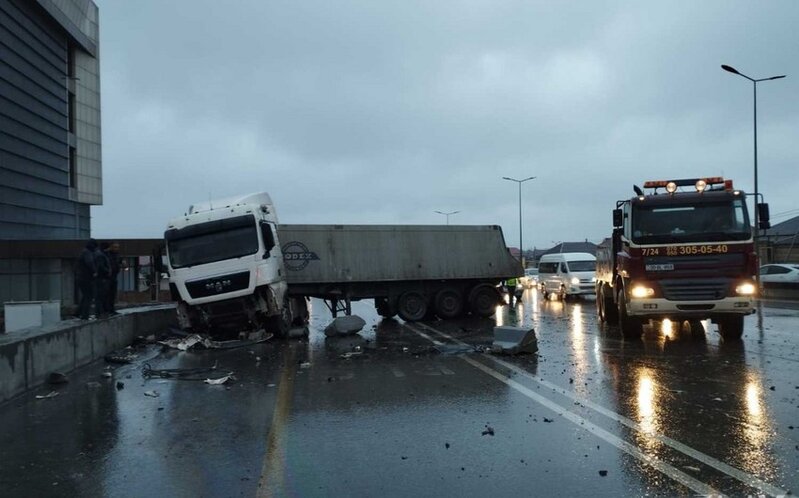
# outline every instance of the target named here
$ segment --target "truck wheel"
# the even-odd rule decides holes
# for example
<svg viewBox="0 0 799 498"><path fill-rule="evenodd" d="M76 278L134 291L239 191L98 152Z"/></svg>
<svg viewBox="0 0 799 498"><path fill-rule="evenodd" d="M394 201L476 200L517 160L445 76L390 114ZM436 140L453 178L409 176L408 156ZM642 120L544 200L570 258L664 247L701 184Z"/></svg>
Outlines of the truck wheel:
<svg viewBox="0 0 799 498"><path fill-rule="evenodd" d="M470 310L473 314L482 317L491 317L496 311L496 307L500 300L500 296L495 288L486 284L475 286L471 291L468 299Z"/></svg>
<svg viewBox="0 0 799 498"><path fill-rule="evenodd" d="M269 317L267 321L267 331L274 333L276 337L281 338L287 337L289 329L291 328L292 322L292 314L290 301L287 297L282 307L281 314Z"/></svg>
<svg viewBox="0 0 799 498"><path fill-rule="evenodd" d="M727 316L718 320L718 326L720 335L722 336L724 340L731 341L740 340L743 333L743 315L733 315L731 316Z"/></svg>
<svg viewBox="0 0 799 498"><path fill-rule="evenodd" d="M605 322L610 325L618 325L618 312L616 307L609 295L605 291L603 286L601 292L603 303L603 310Z"/></svg>
<svg viewBox="0 0 799 498"><path fill-rule="evenodd" d="M375 307L378 314L384 318L392 318L397 315L397 310L393 307L391 305L388 298L375 298Z"/></svg>
<svg viewBox="0 0 799 498"><path fill-rule="evenodd" d="M620 290L618 298L618 323L622 336L628 339L633 339L640 338L643 331L643 325L641 320L637 318L629 316L626 311L626 298L623 290Z"/></svg>
<svg viewBox="0 0 799 498"><path fill-rule="evenodd" d="M428 309L427 301L424 295L418 292L410 291L411 292L406 292L399 297L398 304L398 314L404 321L413 322L421 320L426 316Z"/></svg>
<svg viewBox="0 0 799 498"><path fill-rule="evenodd" d="M439 318L446 319L450 319L455 318L461 315L463 311L463 301L460 293L453 288L446 288L439 291L435 297L435 311Z"/></svg>

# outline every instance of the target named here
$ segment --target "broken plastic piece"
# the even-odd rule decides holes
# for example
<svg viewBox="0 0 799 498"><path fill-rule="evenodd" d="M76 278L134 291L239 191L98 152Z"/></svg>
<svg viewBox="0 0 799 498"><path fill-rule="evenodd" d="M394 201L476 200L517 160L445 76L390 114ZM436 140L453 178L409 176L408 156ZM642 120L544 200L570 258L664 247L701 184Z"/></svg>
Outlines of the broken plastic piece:
<svg viewBox="0 0 799 498"><path fill-rule="evenodd" d="M223 377L218 378L214 379L207 379L204 381L206 384L213 385L219 385L224 384L228 381L233 378L233 374L230 374Z"/></svg>
<svg viewBox="0 0 799 498"><path fill-rule="evenodd" d="M36 395L36 399L44 399L53 398L57 396L58 396L59 393L56 391L52 391L46 395Z"/></svg>
<svg viewBox="0 0 799 498"><path fill-rule="evenodd" d="M149 391L145 391L143 394L146 396L151 397L159 397L160 395L157 391L153 390Z"/></svg>
<svg viewBox="0 0 799 498"><path fill-rule="evenodd" d="M492 352L500 354L511 354L534 353L538 351L537 340L534 329L527 329L518 327L506 326L499 326L494 328L494 341L492 345Z"/></svg>

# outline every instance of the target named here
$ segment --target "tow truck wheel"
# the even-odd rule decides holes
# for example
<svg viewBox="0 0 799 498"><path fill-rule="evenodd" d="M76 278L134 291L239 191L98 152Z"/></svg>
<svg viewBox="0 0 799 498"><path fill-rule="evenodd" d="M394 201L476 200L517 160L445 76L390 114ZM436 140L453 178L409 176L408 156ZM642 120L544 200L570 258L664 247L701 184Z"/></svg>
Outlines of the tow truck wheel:
<svg viewBox="0 0 799 498"><path fill-rule="evenodd" d="M601 298L603 303L602 311L603 309L604 319L608 325L618 325L618 314L617 309L612 300L606 293L604 287L600 290L601 294Z"/></svg>
<svg viewBox="0 0 799 498"><path fill-rule="evenodd" d="M641 320L637 318L629 316L626 311L626 298L623 290L620 290L618 298L618 322L622 336L628 339L634 339L639 338L643 332L643 324Z"/></svg>
<svg viewBox="0 0 799 498"><path fill-rule="evenodd" d="M428 310L427 300L421 293L413 291L403 293L399 298L398 303L398 313L401 318L406 321L411 322L419 321L425 318Z"/></svg>
<svg viewBox="0 0 799 498"><path fill-rule="evenodd" d="M743 333L743 315L734 315L719 319L717 323L718 323L719 332L724 340L731 341L740 340Z"/></svg>
<svg viewBox="0 0 799 498"><path fill-rule="evenodd" d="M463 310L463 301L460 293L453 288L446 288L439 291L435 297L435 311L439 318L446 319L450 319L455 318L461 315Z"/></svg>

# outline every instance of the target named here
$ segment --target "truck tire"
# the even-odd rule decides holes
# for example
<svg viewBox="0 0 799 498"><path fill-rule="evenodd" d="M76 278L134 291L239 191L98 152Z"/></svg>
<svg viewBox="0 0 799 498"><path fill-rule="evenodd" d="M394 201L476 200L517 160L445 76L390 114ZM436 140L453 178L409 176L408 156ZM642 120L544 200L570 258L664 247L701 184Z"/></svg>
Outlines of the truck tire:
<svg viewBox="0 0 799 498"><path fill-rule="evenodd" d="M603 321L609 325L618 325L618 313L617 309L610 296L605 292L605 288L603 285L600 291L602 306L602 317Z"/></svg>
<svg viewBox="0 0 799 498"><path fill-rule="evenodd" d="M428 311L428 307L427 300L423 294L413 291L402 293L398 300L398 313L401 318L408 322L415 322L424 319Z"/></svg>
<svg viewBox="0 0 799 498"><path fill-rule="evenodd" d="M281 338L287 337L289 329L292 327L293 317L290 298L286 297L283 304L280 314L269 317L266 324L267 332L273 333L276 337Z"/></svg>
<svg viewBox="0 0 799 498"><path fill-rule="evenodd" d="M626 311L626 297L623 289L619 293L617 301L618 303L618 323L620 331L623 337L629 339L639 339L643 332L643 324L641 320L637 318L629 316Z"/></svg>
<svg viewBox="0 0 799 498"><path fill-rule="evenodd" d="M720 334L725 341L736 341L741 339L743 332L743 315L731 315L721 318L717 322Z"/></svg>
<svg viewBox="0 0 799 498"><path fill-rule="evenodd" d="M434 303L437 316L442 319L450 319L458 317L462 314L464 306L461 294L455 289L450 287L441 290L436 294Z"/></svg>
<svg viewBox="0 0 799 498"><path fill-rule="evenodd" d="M375 308L378 314L384 318L393 318L397 313L396 307L392 306L388 298L375 298Z"/></svg>
<svg viewBox="0 0 799 498"><path fill-rule="evenodd" d="M468 300L470 309L472 313L480 317L489 317L495 314L497 305L500 301L500 297L498 292L493 286L486 284L482 284L473 288L469 294Z"/></svg>

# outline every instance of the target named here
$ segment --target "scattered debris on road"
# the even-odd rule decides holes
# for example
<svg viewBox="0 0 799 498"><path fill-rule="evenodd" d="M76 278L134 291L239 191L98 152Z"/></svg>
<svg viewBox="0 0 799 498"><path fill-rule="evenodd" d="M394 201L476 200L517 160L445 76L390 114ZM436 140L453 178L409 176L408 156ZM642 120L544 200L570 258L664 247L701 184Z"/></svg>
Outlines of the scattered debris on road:
<svg viewBox="0 0 799 498"><path fill-rule="evenodd" d="M121 350L115 351L108 354L104 356L105 361L111 363L129 364L134 362L138 358L138 354L132 350L134 348L128 347Z"/></svg>
<svg viewBox="0 0 799 498"><path fill-rule="evenodd" d="M149 391L145 391L143 394L148 397L153 397L155 398L160 396L160 395L157 391L153 390Z"/></svg>
<svg viewBox="0 0 799 498"><path fill-rule="evenodd" d="M158 344L174 349L182 351L187 351L197 346L207 349L230 349L251 346L268 340L272 338L272 334L261 329L253 332L243 332L239 334L239 339L220 341L213 340L209 337L198 334L194 334L186 336L158 341Z"/></svg>
<svg viewBox="0 0 799 498"><path fill-rule="evenodd" d="M183 368L165 369L155 369L148 363L144 363L142 370L142 375L145 379L156 378L202 381L208 380L208 373L217 372L217 363L209 367ZM226 377L234 375L232 371L228 371L222 375Z"/></svg>
<svg viewBox="0 0 799 498"><path fill-rule="evenodd" d="M599 470L599 475L603 477L607 476L608 475L608 471L606 470Z"/></svg>
<svg viewBox="0 0 799 498"><path fill-rule="evenodd" d="M490 426L486 425L485 427L485 431L484 429L481 434L484 436L487 435L493 436L496 434L495 433L494 429Z"/></svg>
<svg viewBox="0 0 799 498"><path fill-rule="evenodd" d="M45 395L36 395L35 398L38 399L46 399L53 398L59 395L60 394L56 391L51 391L51 392Z"/></svg>
<svg viewBox="0 0 799 498"><path fill-rule="evenodd" d="M349 359L355 356L358 356L363 354L363 352L361 351L351 351L353 352L348 352L342 353L339 357L342 359Z"/></svg>
<svg viewBox="0 0 799 498"><path fill-rule="evenodd" d="M513 355L526 353L530 354L538 351L537 339L534 329L530 329L508 326L499 326L494 328L494 341L492 345L492 352L496 354L511 354Z"/></svg>
<svg viewBox="0 0 799 498"><path fill-rule="evenodd" d="M116 388L117 390L121 390L124 389L124 383L120 381L117 381L116 384Z"/></svg>
<svg viewBox="0 0 799 498"><path fill-rule="evenodd" d="M104 378L112 378L113 376L113 374L111 372L107 371L103 372L102 371L101 376Z"/></svg>
<svg viewBox="0 0 799 498"><path fill-rule="evenodd" d="M325 334L327 337L343 335L352 335L357 333L362 330L366 323L362 318L356 315L350 315L335 318L325 329Z"/></svg>
<svg viewBox="0 0 799 498"><path fill-rule="evenodd" d="M204 383L211 385L220 385L224 384L230 380L236 378L231 374L229 374L222 377L211 379L209 378L205 379Z"/></svg>

